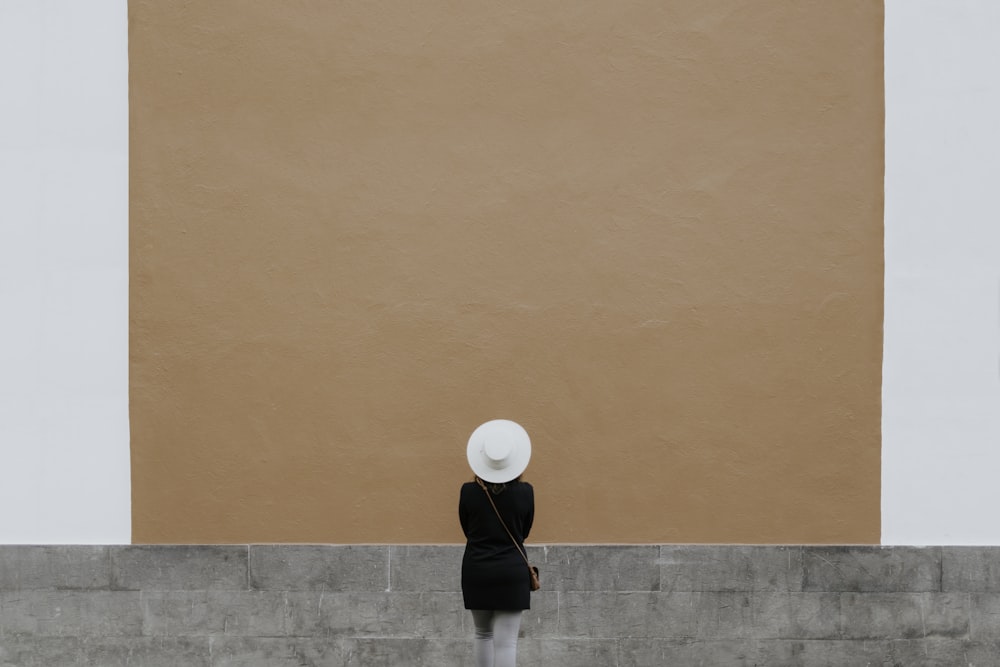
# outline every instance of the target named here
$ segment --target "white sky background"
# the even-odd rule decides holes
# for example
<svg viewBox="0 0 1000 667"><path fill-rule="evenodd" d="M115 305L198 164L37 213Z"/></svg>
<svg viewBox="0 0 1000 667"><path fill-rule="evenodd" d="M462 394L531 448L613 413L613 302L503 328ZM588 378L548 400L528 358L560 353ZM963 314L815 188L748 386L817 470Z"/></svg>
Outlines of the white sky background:
<svg viewBox="0 0 1000 667"><path fill-rule="evenodd" d="M0 0L0 333L0 543L129 543L131 534L128 410L128 185L127 0Z"/></svg>
<svg viewBox="0 0 1000 667"><path fill-rule="evenodd" d="M883 394L883 544L1000 544L1000 479L1000 139L1000 2L989 0L887 0L886 9L885 340Z"/></svg>

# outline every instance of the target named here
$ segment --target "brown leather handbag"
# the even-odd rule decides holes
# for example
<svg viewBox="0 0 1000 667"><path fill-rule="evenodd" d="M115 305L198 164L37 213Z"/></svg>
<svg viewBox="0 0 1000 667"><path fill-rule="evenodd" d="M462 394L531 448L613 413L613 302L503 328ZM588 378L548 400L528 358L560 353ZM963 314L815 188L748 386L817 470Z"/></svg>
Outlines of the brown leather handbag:
<svg viewBox="0 0 1000 667"><path fill-rule="evenodd" d="M538 568L530 564L524 551L517 542L513 535L507 527L494 502L489 491L486 487L482 480L477 477L477 482L484 491L502 526L509 536L528 567L530 578L530 591L536 591L541 588Z"/></svg>

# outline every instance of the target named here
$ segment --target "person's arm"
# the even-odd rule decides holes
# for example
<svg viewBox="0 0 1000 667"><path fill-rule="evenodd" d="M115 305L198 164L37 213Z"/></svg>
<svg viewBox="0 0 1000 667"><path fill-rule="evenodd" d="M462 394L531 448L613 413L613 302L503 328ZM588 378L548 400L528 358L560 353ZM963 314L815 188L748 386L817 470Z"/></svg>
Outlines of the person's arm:
<svg viewBox="0 0 1000 667"><path fill-rule="evenodd" d="M534 502L533 487L528 483L528 511L527 511L523 521L523 534L522 539L526 541L533 525L534 509Z"/></svg>
<svg viewBox="0 0 1000 667"><path fill-rule="evenodd" d="M459 512L459 520L465 537L468 538L469 534L469 517L466 497L465 496L465 488L464 485L460 493Z"/></svg>

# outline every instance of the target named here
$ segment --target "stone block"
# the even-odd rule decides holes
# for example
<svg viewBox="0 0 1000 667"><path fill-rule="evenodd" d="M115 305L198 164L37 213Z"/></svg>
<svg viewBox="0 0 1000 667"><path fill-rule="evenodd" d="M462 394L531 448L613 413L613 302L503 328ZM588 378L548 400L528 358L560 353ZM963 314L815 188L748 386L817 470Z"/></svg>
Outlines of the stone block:
<svg viewBox="0 0 1000 667"><path fill-rule="evenodd" d="M82 641L75 637L5 637L0 633L0 667L67 667L92 664L86 661Z"/></svg>
<svg viewBox="0 0 1000 667"><path fill-rule="evenodd" d="M942 547L942 591L967 592L1000 593L1000 549L993 547Z"/></svg>
<svg viewBox="0 0 1000 667"><path fill-rule="evenodd" d="M111 570L108 546L40 546L12 545L2 547L0 554L0 591L13 590L109 589L111 585Z"/></svg>
<svg viewBox="0 0 1000 667"><path fill-rule="evenodd" d="M461 638L472 632L465 627L467 611L463 609L459 595L452 593L340 593L288 591L222 592L181 592L144 593L143 604L146 634L152 636L323 637L339 638L373 636L406 638L419 637Z"/></svg>
<svg viewBox="0 0 1000 667"><path fill-rule="evenodd" d="M997 659L1000 654L998 645L958 639L954 640L933 638L924 640L895 640L877 643L886 651L878 659L882 659L882 664L900 665L908 667L985 667L997 664Z"/></svg>
<svg viewBox="0 0 1000 667"><path fill-rule="evenodd" d="M751 609L750 626L745 634L760 639L835 639L841 636L842 626L840 596L835 593L751 593Z"/></svg>
<svg viewBox="0 0 1000 667"><path fill-rule="evenodd" d="M417 667L443 667L451 665L473 664L454 661L457 656L445 654L453 646L452 642L439 642L424 638L363 638L345 640L339 645L345 659L343 663L344 667L369 667L373 665L403 665Z"/></svg>
<svg viewBox="0 0 1000 667"><path fill-rule="evenodd" d="M461 590L461 567L464 547L448 546L394 546L388 548L390 568L389 588L393 591L412 592L455 592Z"/></svg>
<svg viewBox="0 0 1000 667"><path fill-rule="evenodd" d="M804 577L802 549L798 547L777 547L710 545L672 546L664 545L660 547L658 563L660 567L660 590L666 592L690 591L694 592L749 591L781 591L796 592L801 591Z"/></svg>
<svg viewBox="0 0 1000 667"><path fill-rule="evenodd" d="M391 638L462 638L465 634L463 615L468 614L462 607L460 599L455 593L374 593L353 592L349 593L287 594L291 634L302 636L322 636L340 638L386 637Z"/></svg>
<svg viewBox="0 0 1000 667"><path fill-rule="evenodd" d="M951 664L967 667L971 665L975 667L992 665L996 664L998 655L1000 657L1000 641L973 641L963 642L961 656L964 662L954 661L949 663L944 661L939 662L938 665L946 665ZM929 663L927 667L933 667Z"/></svg>
<svg viewBox="0 0 1000 667"><path fill-rule="evenodd" d="M110 551L113 587L120 590L162 591L167 590L248 590L248 559L246 546L179 545L160 546L113 546Z"/></svg>
<svg viewBox="0 0 1000 667"><path fill-rule="evenodd" d="M979 641L1000 641L1000 593L975 593L968 595L970 607L970 638Z"/></svg>
<svg viewBox="0 0 1000 667"><path fill-rule="evenodd" d="M146 638L90 638L81 642L80 652L81 660L76 663L65 663L69 665L91 665L103 667L179 667L212 667L208 637L160 638Z"/></svg>
<svg viewBox="0 0 1000 667"><path fill-rule="evenodd" d="M573 592L560 595L558 636L568 637L621 638L648 638L690 640L698 639L707 640L768 638L830 638L840 636L840 612L838 594L721 592L637 593L605 593Z"/></svg>
<svg viewBox="0 0 1000 667"><path fill-rule="evenodd" d="M613 639L550 638L552 639L529 639L518 641L518 665L543 665L547 667L606 667L619 665L619 640ZM475 664L472 660L472 644L469 640L466 650L467 659L463 662L453 664L471 667Z"/></svg>
<svg viewBox="0 0 1000 667"><path fill-rule="evenodd" d="M682 665L686 667L715 667L719 665L746 667L769 665L804 667L857 666L928 667L982 667L995 664L995 654L982 661L983 652L992 647L955 640L900 641L894 640L860 641L831 639L827 640L740 640L713 641L627 640L622 642L620 667L645 667L649 665Z"/></svg>
<svg viewBox="0 0 1000 667"><path fill-rule="evenodd" d="M660 590L659 546L608 546L554 546L529 548L529 560L540 568L542 585L545 590L569 591L599 591L644 592Z"/></svg>
<svg viewBox="0 0 1000 667"><path fill-rule="evenodd" d="M305 665L312 667L344 667L348 662L348 655L340 642L315 638L231 637L213 637L209 638L211 654L211 667L301 667ZM408 663L384 662L371 664L395 665Z"/></svg>
<svg viewBox="0 0 1000 667"><path fill-rule="evenodd" d="M755 629L753 623L755 612L753 595L746 592L720 592L718 593L700 593L676 594L668 597L669 603L665 610L667 627L680 627L676 621L683 618L689 623L691 630L682 636L700 639L738 639L753 638ZM671 633L668 637L677 635Z"/></svg>
<svg viewBox="0 0 1000 667"><path fill-rule="evenodd" d="M475 667L472 638L471 633L467 639L429 638L420 645L420 655L414 657L419 665L427 667ZM360 658L369 654L362 653L356 658L352 652L365 650L365 645L370 639L362 642L345 641L345 647L352 653L350 665L360 667L365 664ZM531 664L522 661L519 654L517 665ZM410 664L402 663L385 662L372 664ZM523 646L525 641L521 640L518 645L519 651Z"/></svg>
<svg viewBox="0 0 1000 667"><path fill-rule="evenodd" d="M962 594L932 593L843 593L841 597L841 612L843 620L843 637L851 639L922 639L930 637L960 639L968 638L970 627L970 611L968 597Z"/></svg>
<svg viewBox="0 0 1000 667"><path fill-rule="evenodd" d="M772 665L794 665L798 667L822 667L846 665L884 665L883 656L890 655L889 642L868 641L864 642L832 639L828 640L766 640L756 643L753 664Z"/></svg>
<svg viewBox="0 0 1000 667"><path fill-rule="evenodd" d="M532 593L530 600L531 608L524 611L522 617L521 632L522 636L541 638L559 636L560 592L540 590ZM465 618L463 622L471 636L472 628L471 616L465 610Z"/></svg>
<svg viewBox="0 0 1000 667"><path fill-rule="evenodd" d="M804 574L802 590L813 592L931 592L940 591L941 554L939 548L891 547L839 547L803 547L803 562Z"/></svg>
<svg viewBox="0 0 1000 667"><path fill-rule="evenodd" d="M8 640L0 638L0 667L78 667L82 666L117 667L211 667L210 656L207 638L117 638L97 637L84 639L68 637L62 638L44 637L39 638Z"/></svg>
<svg viewBox="0 0 1000 667"><path fill-rule="evenodd" d="M903 667L982 667L995 664L995 654L983 661L985 646L978 646L963 640L930 639L926 640L888 640L860 641L852 640L786 641L760 642L756 653L757 665L794 665L798 667L828 667L832 665Z"/></svg>
<svg viewBox="0 0 1000 667"><path fill-rule="evenodd" d="M153 637L186 636L240 636L283 637L294 633L288 596L282 592L240 591L160 591L142 594L142 603L145 634Z"/></svg>
<svg viewBox="0 0 1000 667"><path fill-rule="evenodd" d="M389 547L382 546L282 545L251 545L250 550L250 578L252 588L260 590L286 590L339 592L354 591L384 592L390 589L389 570Z"/></svg>
<svg viewBox="0 0 1000 667"><path fill-rule="evenodd" d="M758 661L758 643L754 640L701 641L671 639L628 639L621 641L619 667L648 667L656 665L675 665L687 667L715 667L723 665L727 667L752 667L763 664L791 664L789 663L762 663Z"/></svg>
<svg viewBox="0 0 1000 667"><path fill-rule="evenodd" d="M557 631L558 636L569 638L617 638L638 637L693 636L693 628L688 614L670 619L674 629L667 628L668 598L683 595L689 597L693 594L680 594L593 592L578 591L559 594L558 624Z"/></svg>
<svg viewBox="0 0 1000 667"><path fill-rule="evenodd" d="M563 637L618 638L670 638L679 639L739 637L751 629L752 610L750 596L742 593L638 593L567 592L560 594L558 634Z"/></svg>
<svg viewBox="0 0 1000 667"><path fill-rule="evenodd" d="M139 592L84 591L19 591L0 593L0 636L59 637L128 636L138 636L142 634L143 618Z"/></svg>

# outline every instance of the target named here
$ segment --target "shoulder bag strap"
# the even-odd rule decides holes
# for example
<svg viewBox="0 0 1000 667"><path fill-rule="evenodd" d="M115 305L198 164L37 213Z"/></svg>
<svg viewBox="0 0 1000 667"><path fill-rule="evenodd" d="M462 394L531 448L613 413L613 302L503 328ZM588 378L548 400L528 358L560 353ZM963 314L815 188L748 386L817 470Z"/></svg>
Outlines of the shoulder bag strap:
<svg viewBox="0 0 1000 667"><path fill-rule="evenodd" d="M504 522L491 496L490 492L486 487L483 481L477 477L477 482L484 491L500 522L530 570L531 566L524 552Z"/></svg>

